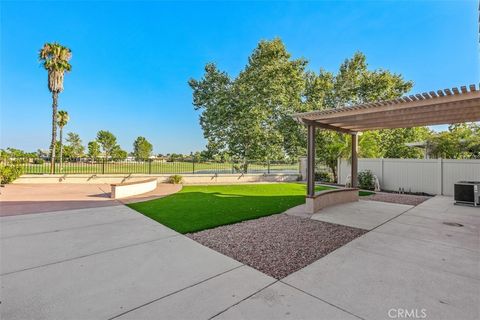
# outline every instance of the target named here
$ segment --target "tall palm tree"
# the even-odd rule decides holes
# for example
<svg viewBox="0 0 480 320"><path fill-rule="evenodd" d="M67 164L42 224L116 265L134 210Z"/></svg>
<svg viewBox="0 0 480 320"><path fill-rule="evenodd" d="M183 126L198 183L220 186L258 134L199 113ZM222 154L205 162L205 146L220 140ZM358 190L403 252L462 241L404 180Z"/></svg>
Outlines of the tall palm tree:
<svg viewBox="0 0 480 320"><path fill-rule="evenodd" d="M64 73L71 70L70 60L72 55L70 49L57 43L46 43L40 51L39 54L39 58L45 68L48 72L48 88L52 95L52 133L50 150L51 160L51 166L50 173L54 173L55 161L56 128L57 124L57 112L58 96L61 91L63 91L63 87Z"/></svg>
<svg viewBox="0 0 480 320"><path fill-rule="evenodd" d="M57 118L57 122L58 126L60 129L60 135L59 139L60 147L60 152L59 156L60 164L60 169L62 169L63 151L63 129L65 125L67 125L69 118L68 112L63 110L59 110L58 113Z"/></svg>

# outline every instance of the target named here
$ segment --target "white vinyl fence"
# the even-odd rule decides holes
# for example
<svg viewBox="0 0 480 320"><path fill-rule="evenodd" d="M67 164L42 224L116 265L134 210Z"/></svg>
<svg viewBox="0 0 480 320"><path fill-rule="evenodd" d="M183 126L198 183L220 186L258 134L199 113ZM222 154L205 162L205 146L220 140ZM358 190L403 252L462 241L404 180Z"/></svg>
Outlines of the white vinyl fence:
<svg viewBox="0 0 480 320"><path fill-rule="evenodd" d="M480 181L480 160L461 160L439 159L359 159L358 164L358 171L366 170L370 170L379 178L381 190L398 191L401 187L406 192L424 192L430 194L439 194L453 196L453 191L454 183L461 180ZM347 175L350 175L350 164L348 160L344 159L338 159L338 172L339 184L345 184Z"/></svg>

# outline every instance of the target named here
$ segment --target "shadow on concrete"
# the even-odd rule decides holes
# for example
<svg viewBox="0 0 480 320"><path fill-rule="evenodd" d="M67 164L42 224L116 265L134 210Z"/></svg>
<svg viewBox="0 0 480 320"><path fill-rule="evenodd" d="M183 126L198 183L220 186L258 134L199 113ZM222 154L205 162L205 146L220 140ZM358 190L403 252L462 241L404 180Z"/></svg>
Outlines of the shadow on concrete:
<svg viewBox="0 0 480 320"><path fill-rule="evenodd" d="M165 196L177 192L181 190L181 185L159 184L157 188L150 192L118 200L110 198L110 186L107 184L59 184L10 184L1 190L0 197L0 216L10 216L28 214L80 209L121 205L122 204L149 200Z"/></svg>
<svg viewBox="0 0 480 320"><path fill-rule="evenodd" d="M111 193L98 193L100 194L96 194L88 195L88 197L99 198L111 198Z"/></svg>
<svg viewBox="0 0 480 320"><path fill-rule="evenodd" d="M121 203L115 200L108 200L102 201L94 200L90 201L80 200L74 200L70 201L66 200L54 201L48 200L50 201L6 201L0 203L0 216L11 216L27 214L51 212L69 210L89 208L113 206L121 205Z"/></svg>

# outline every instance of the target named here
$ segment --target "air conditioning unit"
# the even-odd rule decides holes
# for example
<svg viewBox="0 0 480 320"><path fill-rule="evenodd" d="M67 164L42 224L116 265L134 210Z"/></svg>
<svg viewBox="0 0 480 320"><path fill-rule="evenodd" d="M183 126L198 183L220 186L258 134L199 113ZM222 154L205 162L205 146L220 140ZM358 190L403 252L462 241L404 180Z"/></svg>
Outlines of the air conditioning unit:
<svg viewBox="0 0 480 320"><path fill-rule="evenodd" d="M454 196L455 204L465 204L475 206L480 206L480 181L460 181L454 184Z"/></svg>

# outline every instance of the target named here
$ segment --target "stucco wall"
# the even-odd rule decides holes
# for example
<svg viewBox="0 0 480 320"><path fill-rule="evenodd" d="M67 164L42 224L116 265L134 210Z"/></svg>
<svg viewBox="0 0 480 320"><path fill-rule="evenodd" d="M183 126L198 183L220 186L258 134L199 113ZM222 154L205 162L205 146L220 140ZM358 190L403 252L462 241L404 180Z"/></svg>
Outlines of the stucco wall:
<svg viewBox="0 0 480 320"><path fill-rule="evenodd" d="M158 183L165 183L171 175L155 175L133 174L129 175L125 174L107 174L103 175L99 174L95 175L89 174L53 175L45 174L43 175L23 175L13 182L17 184L26 183L87 183L98 184L105 183L109 184L118 183L130 182L143 180L151 178L157 178ZM240 183L263 182L280 182L297 181L299 174L223 174L219 175L211 174L196 174L194 175L182 175L185 184L225 184Z"/></svg>
<svg viewBox="0 0 480 320"><path fill-rule="evenodd" d="M117 184L113 184L111 187L111 198L118 199L141 194L149 192L155 190L157 187L158 180L154 179L149 179L136 182L125 183Z"/></svg>

